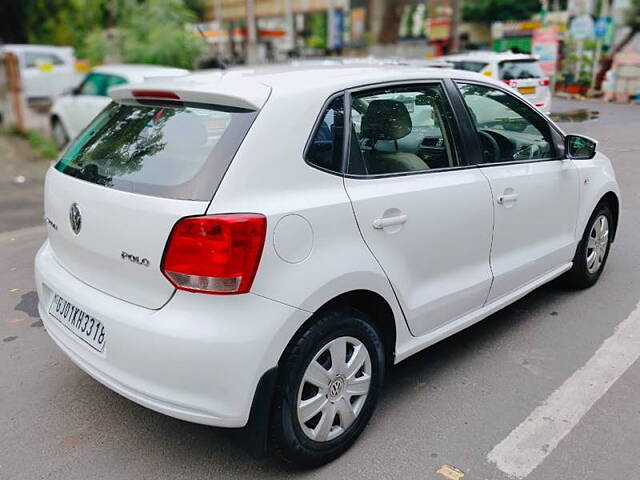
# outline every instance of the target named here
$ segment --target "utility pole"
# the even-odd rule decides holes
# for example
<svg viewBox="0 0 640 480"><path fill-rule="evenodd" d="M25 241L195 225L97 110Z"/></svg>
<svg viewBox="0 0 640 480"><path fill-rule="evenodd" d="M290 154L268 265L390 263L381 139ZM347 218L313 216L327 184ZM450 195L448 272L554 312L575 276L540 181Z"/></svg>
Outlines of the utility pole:
<svg viewBox="0 0 640 480"><path fill-rule="evenodd" d="M246 52L246 63L250 65L258 62L258 55L257 36L254 0L245 0L246 10L246 43L247 47Z"/></svg>
<svg viewBox="0 0 640 480"><path fill-rule="evenodd" d="M450 0L450 4L452 12L451 21L451 44L450 53L454 53L459 51L460 47L460 36L459 29L461 21L462 6L461 5L462 0Z"/></svg>

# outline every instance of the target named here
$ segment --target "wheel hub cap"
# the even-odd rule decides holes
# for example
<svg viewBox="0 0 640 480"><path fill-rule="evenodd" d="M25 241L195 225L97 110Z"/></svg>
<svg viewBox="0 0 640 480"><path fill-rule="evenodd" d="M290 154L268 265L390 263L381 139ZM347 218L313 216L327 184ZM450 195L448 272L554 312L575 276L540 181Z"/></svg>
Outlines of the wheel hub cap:
<svg viewBox="0 0 640 480"><path fill-rule="evenodd" d="M361 412L368 395L372 372L371 358L365 345L356 338L344 336L335 339L322 346L307 367L299 387L297 401L297 417L300 428L307 437L318 442L324 442L332 440L343 434L356 419Z"/></svg>

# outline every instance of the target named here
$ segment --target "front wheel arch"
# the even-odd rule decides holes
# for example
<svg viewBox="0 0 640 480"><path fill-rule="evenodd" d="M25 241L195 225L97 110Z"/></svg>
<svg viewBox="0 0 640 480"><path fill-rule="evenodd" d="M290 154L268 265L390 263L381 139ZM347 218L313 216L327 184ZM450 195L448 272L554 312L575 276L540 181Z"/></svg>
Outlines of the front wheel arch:
<svg viewBox="0 0 640 480"><path fill-rule="evenodd" d="M615 241L619 219L619 198L614 192L610 191L604 194L596 206L602 203L606 203L610 209L612 214L613 220L612 232L611 243Z"/></svg>

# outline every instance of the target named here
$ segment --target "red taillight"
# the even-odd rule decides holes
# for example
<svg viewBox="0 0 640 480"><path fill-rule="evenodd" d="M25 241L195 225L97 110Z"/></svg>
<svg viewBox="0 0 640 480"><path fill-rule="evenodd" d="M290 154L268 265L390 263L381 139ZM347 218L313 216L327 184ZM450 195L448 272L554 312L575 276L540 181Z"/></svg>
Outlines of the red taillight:
<svg viewBox="0 0 640 480"><path fill-rule="evenodd" d="M505 80L501 80L508 86L515 86L515 80L503 79Z"/></svg>
<svg viewBox="0 0 640 480"><path fill-rule="evenodd" d="M161 99L176 100L180 100L180 97L176 93L168 91L146 90L133 90L132 93L135 98L140 99Z"/></svg>
<svg viewBox="0 0 640 480"><path fill-rule="evenodd" d="M543 78L542 80L541 78L539 82L540 86L549 86L550 82L551 81L547 78Z"/></svg>
<svg viewBox="0 0 640 480"><path fill-rule="evenodd" d="M224 214L184 218L177 222L170 235L165 251L161 268L162 272L175 287L182 290L215 294L236 294L249 292L261 258L266 232L266 218L259 214Z"/></svg>

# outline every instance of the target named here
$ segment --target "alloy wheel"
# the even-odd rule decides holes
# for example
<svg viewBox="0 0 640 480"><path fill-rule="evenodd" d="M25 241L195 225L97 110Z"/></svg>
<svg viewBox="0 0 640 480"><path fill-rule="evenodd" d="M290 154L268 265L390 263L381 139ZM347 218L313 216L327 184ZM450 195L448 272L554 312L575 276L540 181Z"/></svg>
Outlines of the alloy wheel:
<svg viewBox="0 0 640 480"><path fill-rule="evenodd" d="M607 217L604 215L600 215L595 220L591 228L587 242L586 255L586 264L588 272L592 274L598 271L603 263L606 255L609 241L609 225Z"/></svg>

